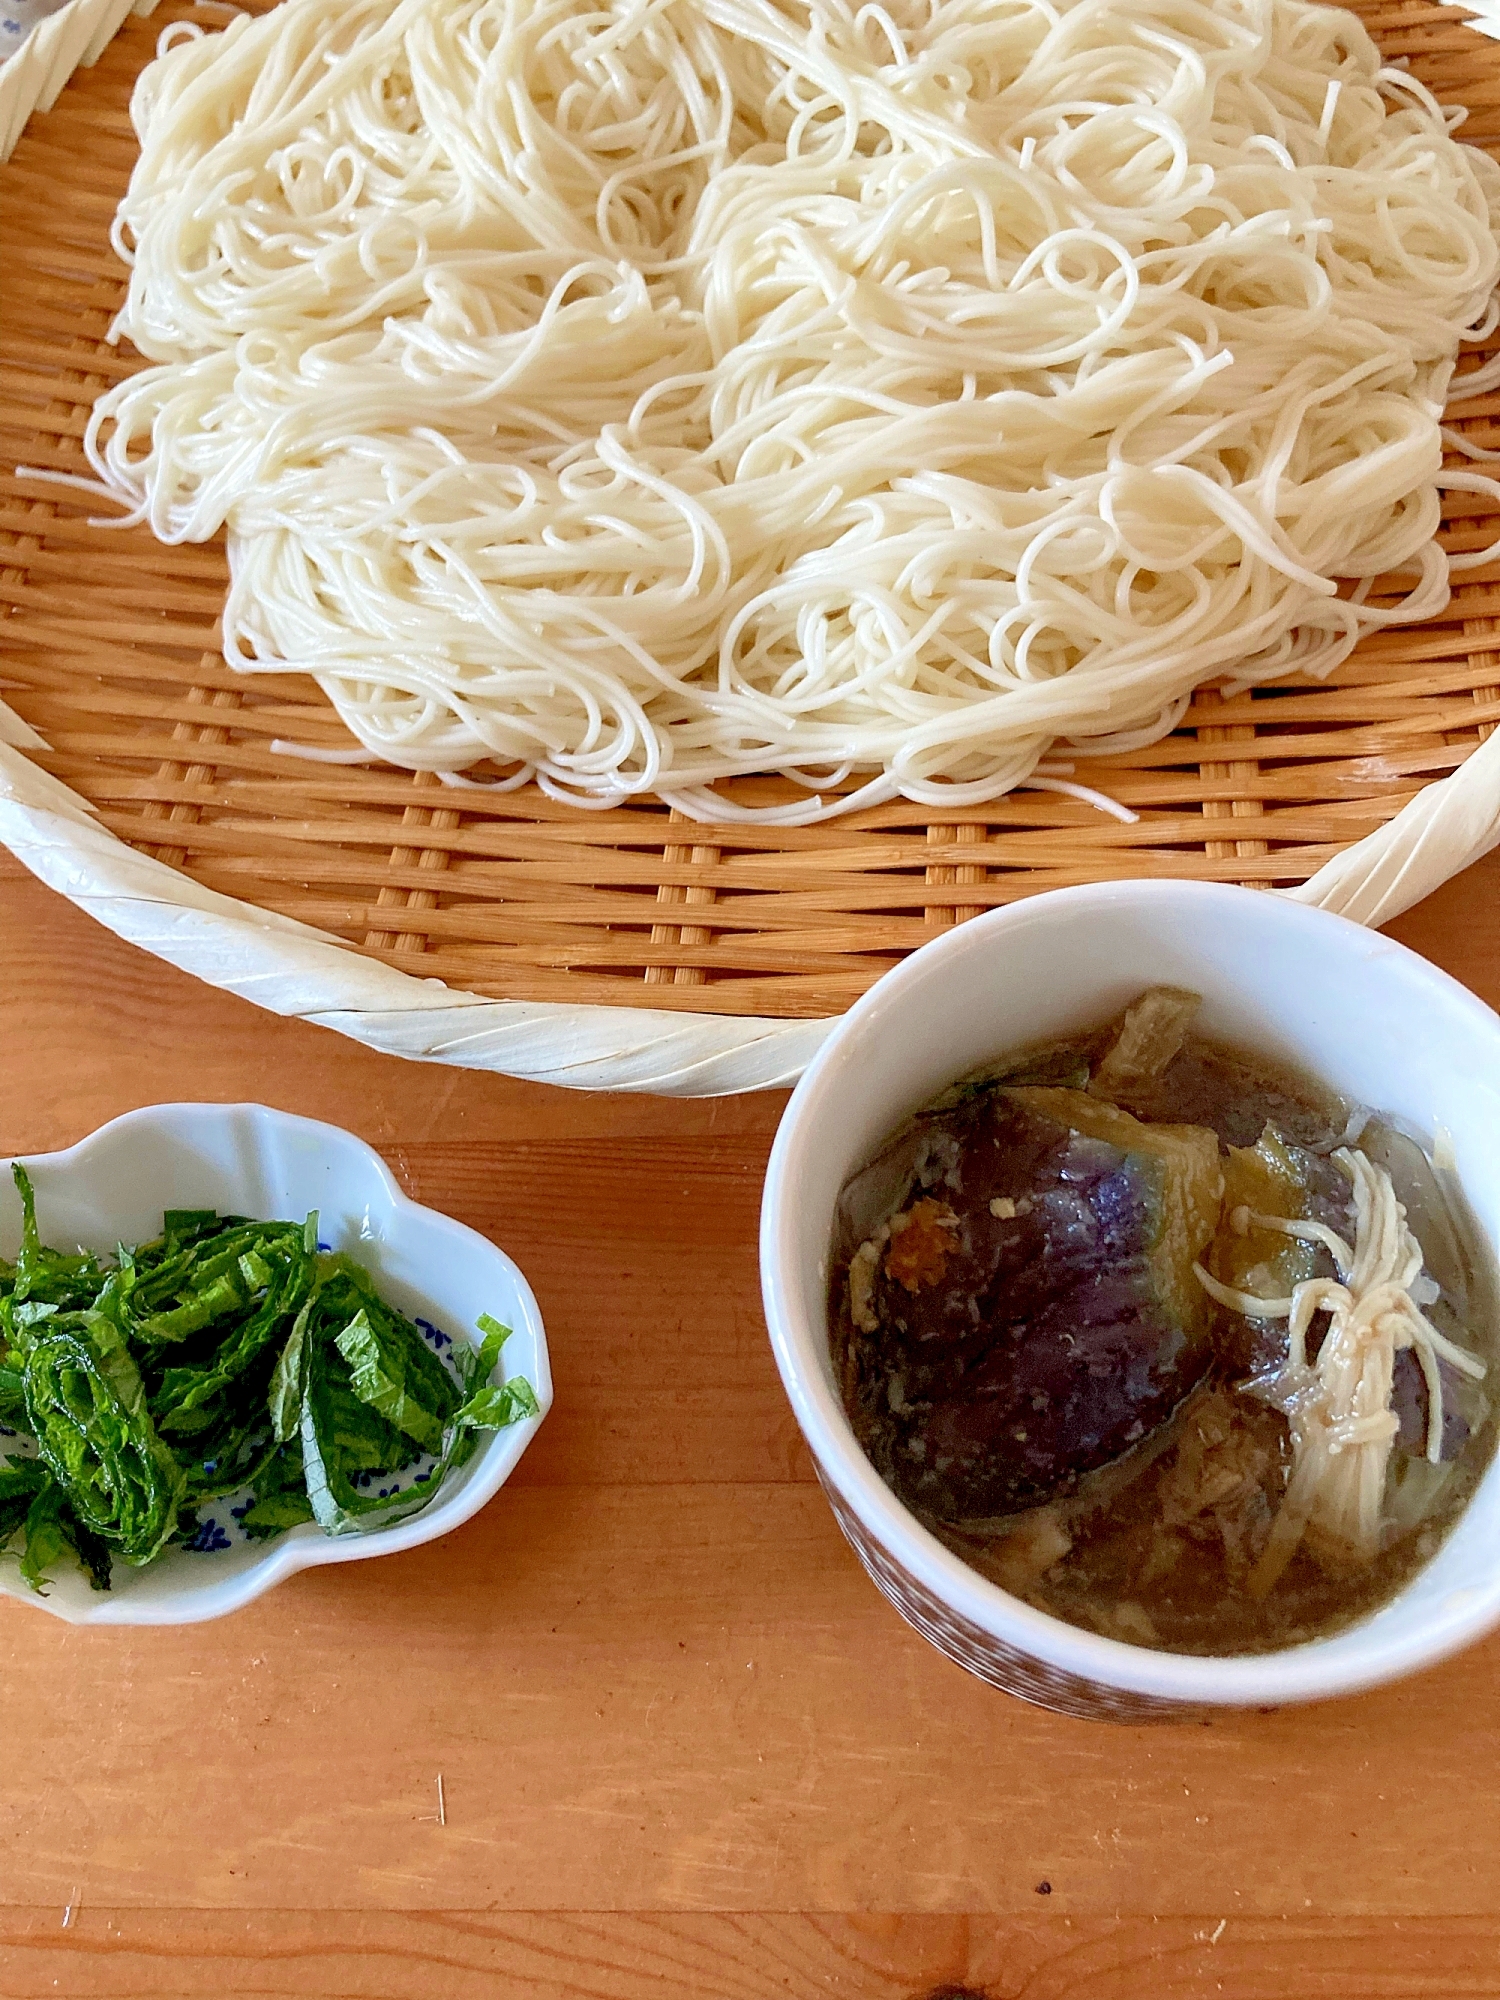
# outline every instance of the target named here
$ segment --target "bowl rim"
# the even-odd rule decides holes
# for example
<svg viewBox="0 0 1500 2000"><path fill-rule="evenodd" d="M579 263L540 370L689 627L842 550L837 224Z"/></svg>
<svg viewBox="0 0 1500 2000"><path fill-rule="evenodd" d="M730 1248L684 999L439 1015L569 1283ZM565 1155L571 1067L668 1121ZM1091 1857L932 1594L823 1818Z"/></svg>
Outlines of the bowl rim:
<svg viewBox="0 0 1500 2000"><path fill-rule="evenodd" d="M515 1332L525 1331L533 1343L537 1362L527 1373L539 1403L539 1415L483 1437L460 1485L407 1520L362 1534L332 1536L305 1522L265 1542L264 1554L231 1577L189 1585L169 1602L135 1603L129 1593L116 1598L103 1594L77 1615L49 1596L4 1594L5 1601L30 1604L72 1625L164 1626L202 1622L240 1610L289 1577L305 1569L397 1553L439 1538L479 1513L510 1476L552 1406L554 1395L548 1346L541 1312L528 1280L510 1255L479 1231L406 1195L376 1148L345 1128L255 1101L178 1100L138 1106L103 1123L65 1149L0 1156L0 1173L8 1182L11 1163L66 1171L76 1166L99 1141L144 1126L225 1125L237 1120L266 1121L279 1130L302 1135L324 1148L332 1141L354 1150L388 1200L396 1226L406 1212L477 1250L504 1270L516 1301Z"/></svg>
<svg viewBox="0 0 1500 2000"><path fill-rule="evenodd" d="M836 1394L813 1359L827 1328L802 1323L791 1266L795 1219L789 1199L795 1169L815 1140L833 1072L869 1023L947 960L988 950L994 938L1102 908L1139 907L1143 916L1197 904L1206 919L1254 906L1309 941L1375 944L1500 1048L1500 1017L1459 982L1409 948L1332 912L1284 897L1231 884L1137 879L1048 890L984 913L930 940L886 974L841 1018L794 1091L778 1127L765 1178L760 1233L762 1292L771 1345L786 1393L821 1473L873 1538L934 1596L989 1635L1054 1669L1111 1689L1185 1707L1277 1706L1357 1693L1439 1663L1500 1624L1500 1561L1491 1576L1406 1635L1380 1633L1369 1620L1317 1640L1262 1654L1203 1656L1150 1649L1082 1630L1035 1608L978 1574L919 1523L881 1479L856 1440ZM1330 1644L1360 1633L1366 1649L1358 1659L1327 1657ZM1491 1461L1475 1494L1500 1477L1499 1456Z"/></svg>

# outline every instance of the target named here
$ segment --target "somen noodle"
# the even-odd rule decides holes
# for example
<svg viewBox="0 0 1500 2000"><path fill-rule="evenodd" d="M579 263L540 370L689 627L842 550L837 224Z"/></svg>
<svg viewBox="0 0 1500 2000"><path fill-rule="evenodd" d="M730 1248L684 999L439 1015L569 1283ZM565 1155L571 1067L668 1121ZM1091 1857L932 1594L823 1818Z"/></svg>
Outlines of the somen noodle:
<svg viewBox="0 0 1500 2000"><path fill-rule="evenodd" d="M1202 680L1327 673L1372 626L1441 611L1451 565L1434 541L1441 483L1495 492L1474 470L1442 474L1442 415L1461 341L1494 326L1500 168L1450 136L1450 117L1342 11L1284 0L497 0L294 0L167 50L141 77L132 108L142 152L115 234L134 269L118 326L153 363L98 399L86 448L107 487L167 542L229 536L225 655L236 667L311 673L361 744L398 765L455 775L480 760L587 806L654 791L696 817L728 817L717 780L780 771L817 793L779 814L800 819L902 796L926 805L983 802L1026 780L1056 741L1070 758L1164 734ZM1365 601L1374 578L1404 569L1418 580L1398 606Z"/></svg>

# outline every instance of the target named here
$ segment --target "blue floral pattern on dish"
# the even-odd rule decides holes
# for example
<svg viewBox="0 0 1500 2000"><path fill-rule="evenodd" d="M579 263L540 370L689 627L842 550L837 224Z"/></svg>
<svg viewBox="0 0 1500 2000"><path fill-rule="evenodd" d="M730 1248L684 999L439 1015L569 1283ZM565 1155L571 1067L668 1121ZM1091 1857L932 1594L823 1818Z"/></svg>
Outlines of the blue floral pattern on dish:
<svg viewBox="0 0 1500 2000"><path fill-rule="evenodd" d="M229 1549L232 1545L228 1535L214 1517L208 1517L201 1521L194 1536L183 1544L187 1551L198 1554L213 1553Z"/></svg>
<svg viewBox="0 0 1500 2000"><path fill-rule="evenodd" d="M35 27L46 17L60 10L67 0L6 0L0 8L0 63L16 52Z"/></svg>

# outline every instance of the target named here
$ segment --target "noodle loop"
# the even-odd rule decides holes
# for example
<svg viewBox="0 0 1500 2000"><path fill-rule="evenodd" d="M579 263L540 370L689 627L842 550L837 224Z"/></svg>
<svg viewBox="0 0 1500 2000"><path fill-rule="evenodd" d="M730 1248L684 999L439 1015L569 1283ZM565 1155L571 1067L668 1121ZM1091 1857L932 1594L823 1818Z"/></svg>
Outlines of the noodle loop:
<svg viewBox="0 0 1500 2000"><path fill-rule="evenodd" d="M777 810L800 819L900 795L926 805L985 801L1026 780L1057 737L1075 754L1151 740L1204 678L1325 674L1375 625L1440 611L1448 589L1437 529L1444 407L1460 342L1493 314L1500 168L1451 137L1442 110L1340 10L1276 0L593 0L287 0L273 12L170 47L141 77L132 109L143 148L114 236L134 267L119 327L153 364L98 399L86 447L107 487L168 542L229 535L225 654L234 666L314 674L359 742L398 765L453 774L485 758L589 805L655 790L695 816L724 817L714 782L751 772L864 774L853 794ZM1405 568L1420 581L1395 610L1337 589Z"/></svg>

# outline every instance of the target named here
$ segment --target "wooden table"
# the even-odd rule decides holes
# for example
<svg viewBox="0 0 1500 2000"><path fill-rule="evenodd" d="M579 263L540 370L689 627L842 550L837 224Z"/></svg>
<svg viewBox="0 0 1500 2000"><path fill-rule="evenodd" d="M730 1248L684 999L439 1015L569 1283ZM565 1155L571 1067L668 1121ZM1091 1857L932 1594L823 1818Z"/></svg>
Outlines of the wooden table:
<svg viewBox="0 0 1500 2000"><path fill-rule="evenodd" d="M301 1575L234 1618L185 1630L77 1632L27 1607L0 1602L0 1996L340 1996L342 2000L812 2000L894 2000L970 1988L995 2000L1456 2000L1500 1994L1500 1641L1403 1686L1339 1705L1135 1730L1058 1718L986 1689L927 1646L878 1597L835 1530L778 1385L760 1320L755 1243L760 1179L781 1098L690 1103L577 1095L375 1056L327 1032L274 1019L129 950L0 855L0 1153L60 1148L124 1109L159 1099L257 1099L351 1127L379 1148L409 1191L496 1238L531 1276L549 1329L558 1401L518 1474L482 1516L443 1542L398 1557ZM1493 1004L1500 1000L1500 857L1395 926Z"/></svg>

